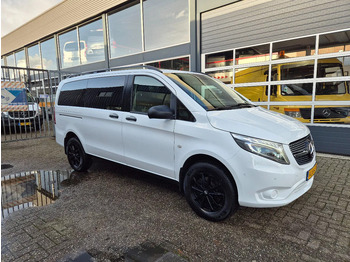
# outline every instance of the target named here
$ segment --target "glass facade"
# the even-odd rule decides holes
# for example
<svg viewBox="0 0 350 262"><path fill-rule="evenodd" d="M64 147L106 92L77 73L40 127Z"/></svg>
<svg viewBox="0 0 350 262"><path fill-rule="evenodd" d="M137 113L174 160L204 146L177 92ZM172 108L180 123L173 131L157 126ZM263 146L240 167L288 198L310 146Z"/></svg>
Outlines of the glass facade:
<svg viewBox="0 0 350 262"><path fill-rule="evenodd" d="M29 63L28 67L33 68L42 69L40 53L39 49L39 45L35 45L33 46L28 48L28 57Z"/></svg>
<svg viewBox="0 0 350 262"><path fill-rule="evenodd" d="M81 50L80 49L81 58L81 64L91 63L92 62L101 61L105 60L105 54L104 33L102 19L98 20L83 26L79 28L79 34ZM67 51L67 47L66 45L66 53Z"/></svg>
<svg viewBox="0 0 350 262"><path fill-rule="evenodd" d="M350 124L350 34L350 30L340 32L317 35L243 48L239 48L217 53L204 54L205 60L202 64L202 71L224 82L251 100L274 111L293 117L305 123L320 124ZM235 58L232 62L231 54L235 54Z"/></svg>
<svg viewBox="0 0 350 262"><path fill-rule="evenodd" d="M56 49L55 42L54 38L52 38L41 43L41 49L42 65L43 69L52 70L57 70L57 64Z"/></svg>
<svg viewBox="0 0 350 262"><path fill-rule="evenodd" d="M26 67L26 60L25 51L23 50L20 51L15 53L16 68L17 67L27 68Z"/></svg>
<svg viewBox="0 0 350 262"><path fill-rule="evenodd" d="M138 53L142 51L141 13L140 4L135 5L108 16L109 39L110 57L113 58Z"/></svg>
<svg viewBox="0 0 350 262"><path fill-rule="evenodd" d="M189 57L182 57L184 58L180 58L169 60L159 61L145 64L148 65L153 66L158 68L167 69L171 69L185 71L189 71Z"/></svg>
<svg viewBox="0 0 350 262"><path fill-rule="evenodd" d="M173 45L189 42L189 15L188 0L149 0L143 1L144 25L145 50L151 50Z"/></svg>
<svg viewBox="0 0 350 262"><path fill-rule="evenodd" d="M60 35L59 36L60 57L61 61L61 68L66 68L80 65L80 61L81 59L82 63L87 63L86 50L87 52L86 43L82 41L80 43L80 48L78 45L77 30L73 30ZM80 58L79 51L81 55L81 57Z"/></svg>

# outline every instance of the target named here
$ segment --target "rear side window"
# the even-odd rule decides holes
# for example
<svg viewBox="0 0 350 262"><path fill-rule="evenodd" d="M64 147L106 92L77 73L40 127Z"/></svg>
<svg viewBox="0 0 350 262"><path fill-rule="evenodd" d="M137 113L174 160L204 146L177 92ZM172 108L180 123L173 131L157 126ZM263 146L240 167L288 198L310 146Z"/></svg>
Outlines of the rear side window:
<svg viewBox="0 0 350 262"><path fill-rule="evenodd" d="M77 80L79 81L75 81L67 83L62 86L58 101L58 105L71 106L83 106L83 103L82 98L87 85L87 80Z"/></svg>
<svg viewBox="0 0 350 262"><path fill-rule="evenodd" d="M147 113L149 108L158 105L168 105L170 108L170 102L171 94L170 90L157 80L151 77L147 76L135 76L134 81L132 99L132 112Z"/></svg>
<svg viewBox="0 0 350 262"><path fill-rule="evenodd" d="M104 109L113 110L121 110L122 98L123 91L125 80L125 76L115 76L113 77L104 77L89 79L86 91L84 95L84 107Z"/></svg>

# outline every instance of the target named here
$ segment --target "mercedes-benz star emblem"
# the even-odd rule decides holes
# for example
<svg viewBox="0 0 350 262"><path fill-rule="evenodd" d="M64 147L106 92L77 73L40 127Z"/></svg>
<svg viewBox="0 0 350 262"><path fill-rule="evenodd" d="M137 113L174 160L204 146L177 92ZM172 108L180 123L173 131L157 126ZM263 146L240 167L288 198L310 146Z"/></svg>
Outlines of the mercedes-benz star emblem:
<svg viewBox="0 0 350 262"><path fill-rule="evenodd" d="M322 113L324 117L329 117L331 114L331 110L326 108L326 109L323 110Z"/></svg>

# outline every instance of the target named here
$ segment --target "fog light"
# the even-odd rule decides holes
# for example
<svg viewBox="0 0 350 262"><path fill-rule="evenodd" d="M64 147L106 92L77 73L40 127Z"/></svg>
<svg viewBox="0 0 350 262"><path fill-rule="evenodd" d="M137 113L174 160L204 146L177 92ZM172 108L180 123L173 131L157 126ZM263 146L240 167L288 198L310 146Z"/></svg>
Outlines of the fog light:
<svg viewBox="0 0 350 262"><path fill-rule="evenodd" d="M268 190L264 192L262 193L264 194L262 194L265 199L276 199L278 195L278 190L274 189L270 190Z"/></svg>

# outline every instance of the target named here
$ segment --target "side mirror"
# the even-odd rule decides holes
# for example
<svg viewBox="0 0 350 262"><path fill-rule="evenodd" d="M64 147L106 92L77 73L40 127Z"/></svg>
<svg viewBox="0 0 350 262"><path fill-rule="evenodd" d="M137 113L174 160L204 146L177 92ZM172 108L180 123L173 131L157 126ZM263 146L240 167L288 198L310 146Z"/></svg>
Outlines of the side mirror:
<svg viewBox="0 0 350 262"><path fill-rule="evenodd" d="M151 119L174 119L174 114L170 108L166 105L157 105L159 106L154 106L149 109L148 112L148 117Z"/></svg>

